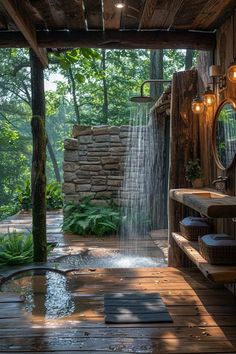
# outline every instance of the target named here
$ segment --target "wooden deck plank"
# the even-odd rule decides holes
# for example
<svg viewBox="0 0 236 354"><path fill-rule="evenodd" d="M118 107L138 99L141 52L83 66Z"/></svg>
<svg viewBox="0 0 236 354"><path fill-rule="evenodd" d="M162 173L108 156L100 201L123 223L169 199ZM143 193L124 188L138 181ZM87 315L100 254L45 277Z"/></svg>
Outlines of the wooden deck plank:
<svg viewBox="0 0 236 354"><path fill-rule="evenodd" d="M0 294L0 354L14 354L25 353L29 354L70 353L74 354L91 353L166 353L186 354L195 353L236 353L236 298L224 288L216 288L197 270L183 270L164 267L162 268L116 269L79 269L67 274L67 285L70 290L72 299L76 306L77 312L68 317L60 319L46 319L40 316L34 317L24 312L21 300L18 296L6 294ZM158 292L172 317L173 323L119 324L107 325L104 321L104 293L138 292L150 293ZM78 249L82 247L116 249L120 245L115 237L98 239L94 238L79 237L75 235L63 235L58 232L58 215L50 213L50 239L56 240L63 245L67 244L71 248ZM23 229L24 225L24 216L15 217L16 224ZM141 311L136 306L134 300L134 312ZM27 225L31 222L28 216Z"/></svg>

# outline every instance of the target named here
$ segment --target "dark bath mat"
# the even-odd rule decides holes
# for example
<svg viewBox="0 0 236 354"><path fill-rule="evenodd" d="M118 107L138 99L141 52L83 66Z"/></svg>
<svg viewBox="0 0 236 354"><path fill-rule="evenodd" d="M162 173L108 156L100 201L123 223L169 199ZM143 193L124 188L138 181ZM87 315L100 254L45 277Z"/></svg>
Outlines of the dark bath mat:
<svg viewBox="0 0 236 354"><path fill-rule="evenodd" d="M115 293L111 294L104 294L104 305L105 323L148 323L169 322L173 322L168 312L166 307L161 298L160 294L156 293Z"/></svg>

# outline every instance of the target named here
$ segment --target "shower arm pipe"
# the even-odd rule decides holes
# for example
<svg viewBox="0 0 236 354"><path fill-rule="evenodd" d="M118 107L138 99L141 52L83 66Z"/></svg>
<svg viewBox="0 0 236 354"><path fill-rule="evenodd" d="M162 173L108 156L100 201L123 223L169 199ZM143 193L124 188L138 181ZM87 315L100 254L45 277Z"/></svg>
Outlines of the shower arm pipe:
<svg viewBox="0 0 236 354"><path fill-rule="evenodd" d="M145 80L141 85L141 89L140 87L141 92L141 96L144 96L144 85L148 83L171 83L171 80L157 79L151 79L149 80Z"/></svg>

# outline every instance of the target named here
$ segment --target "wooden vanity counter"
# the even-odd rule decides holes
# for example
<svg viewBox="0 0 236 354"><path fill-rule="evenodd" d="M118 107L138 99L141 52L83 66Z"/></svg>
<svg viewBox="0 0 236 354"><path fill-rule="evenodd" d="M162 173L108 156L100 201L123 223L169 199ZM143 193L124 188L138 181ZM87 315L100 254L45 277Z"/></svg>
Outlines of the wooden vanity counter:
<svg viewBox="0 0 236 354"><path fill-rule="evenodd" d="M236 197L223 194L212 190L200 189L170 189L170 198L179 202L191 208L208 217L213 218L231 218L236 217Z"/></svg>

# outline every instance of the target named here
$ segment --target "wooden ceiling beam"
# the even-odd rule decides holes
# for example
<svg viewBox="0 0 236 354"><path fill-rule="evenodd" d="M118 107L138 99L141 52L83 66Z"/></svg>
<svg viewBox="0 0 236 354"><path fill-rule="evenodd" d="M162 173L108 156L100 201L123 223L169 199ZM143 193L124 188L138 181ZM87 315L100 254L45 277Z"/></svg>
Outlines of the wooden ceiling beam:
<svg viewBox="0 0 236 354"><path fill-rule="evenodd" d="M72 30L70 31L37 31L37 42L39 47L44 48L76 48L83 47L111 49L137 49L141 48L146 49L186 49L207 50L211 50L215 47L216 39L215 33L211 33L179 31L109 31L105 32L101 31L82 31ZM0 47L11 48L16 47L28 47L27 42L20 32L16 32L0 31Z"/></svg>
<svg viewBox="0 0 236 354"><path fill-rule="evenodd" d="M23 8L22 9L22 4L17 1L11 0L1 0L1 3L9 15L15 23L20 31L27 41L29 45L34 51L40 61L45 68L48 64L48 60L46 52L46 50L38 47L36 31L26 15Z"/></svg>

